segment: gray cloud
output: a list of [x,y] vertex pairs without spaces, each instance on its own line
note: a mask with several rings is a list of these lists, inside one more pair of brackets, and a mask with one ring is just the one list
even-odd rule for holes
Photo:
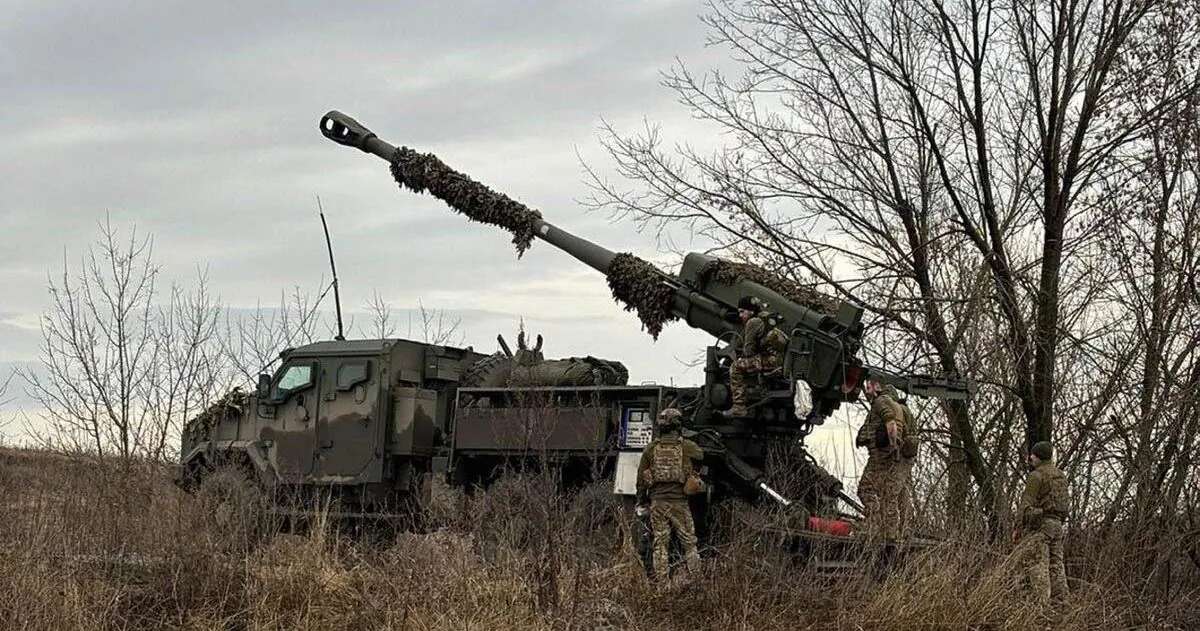
[[[351,113],[394,141],[437,152],[454,165],[542,210],[558,222],[617,249],[658,256],[652,239],[578,210],[572,200],[583,194],[575,151],[599,157],[594,132],[601,118],[634,122],[643,117],[695,125],[657,85],[658,73],[679,56],[702,62],[716,55],[704,48],[697,1],[670,2],[535,2],[288,4],[162,2],[94,5],[63,2],[0,2],[0,88],[6,96],[6,115],[0,118],[0,191],[1,284],[6,288],[4,309],[20,317],[0,326],[0,362],[27,359],[36,353],[36,329],[27,326],[46,305],[46,278],[76,264],[108,212],[118,225],[153,234],[164,283],[187,280],[206,268],[214,291],[233,307],[272,302],[284,286],[314,287],[327,273],[313,195],[321,195],[332,223],[347,307],[356,308],[376,290],[398,307],[423,303],[463,313],[493,313],[545,322],[571,353],[614,354],[584,346],[602,341],[635,357],[624,359],[644,378],[667,379],[680,373],[675,356],[690,356],[705,337],[681,328],[652,347],[631,316],[610,301],[602,278],[541,243],[518,262],[505,235],[454,216],[435,200],[396,191],[383,164],[325,141],[315,130],[318,117],[333,106]],[[464,324],[492,328],[505,318],[464,317]],[[496,331],[470,335],[487,343]]]
[[[518,1],[314,3],[0,1],[0,93],[6,98],[0,124],[0,286],[0,376],[37,356],[37,315],[47,307],[46,279],[76,264],[107,214],[120,226],[152,234],[163,283],[188,282],[205,268],[213,291],[234,309],[277,304],[281,288],[313,288],[328,275],[314,197],[320,194],[332,223],[345,304],[361,328],[366,325],[361,308],[375,290],[398,309],[422,303],[462,317],[466,344],[492,351],[497,332],[513,337],[522,317],[530,331],[544,333],[549,355],[595,355],[625,361],[634,381],[697,383],[703,374],[688,367],[709,337],[675,323],[653,344],[631,315],[612,302],[602,277],[540,242],[518,262],[506,235],[455,216],[435,200],[398,191],[381,162],[323,140],[315,123],[331,107],[350,113],[391,141],[434,152],[463,171],[540,209],[557,224],[615,248],[662,260],[653,238],[579,210],[573,200],[584,195],[576,151],[604,167],[594,131],[602,118],[630,128],[649,118],[690,143],[709,143],[708,128],[692,119],[658,83],[658,75],[679,57],[700,68],[722,65],[727,52],[705,47],[698,0],[551,2]],[[832,460],[852,463],[856,456],[844,437],[849,412],[838,415],[843,426],[812,436]],[[19,437],[21,423],[11,419],[33,404],[17,389],[17,399],[0,411],[0,439]],[[397,312],[398,335],[407,334],[405,314]]]

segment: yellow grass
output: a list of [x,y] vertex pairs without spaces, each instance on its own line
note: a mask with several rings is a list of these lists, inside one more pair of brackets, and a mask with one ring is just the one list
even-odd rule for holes
[[621,543],[615,504],[602,486],[566,498],[540,477],[505,479],[488,493],[469,498],[442,487],[433,510],[435,529],[427,532],[352,537],[327,523],[257,539],[239,530],[240,542],[213,520],[210,503],[174,489],[164,469],[147,465],[125,468],[39,453],[0,450],[0,629],[547,629],[1030,629],[1197,628],[1200,623],[1194,589],[1179,589],[1171,599],[1154,599],[1129,587],[1135,581],[1117,580],[1104,585],[1075,580],[1072,597],[1055,612],[1028,605],[1022,587],[1003,566],[1004,550],[977,543],[955,542],[910,562],[884,580],[819,577],[747,529],[713,551],[701,575],[658,591],[648,584],[636,560]]

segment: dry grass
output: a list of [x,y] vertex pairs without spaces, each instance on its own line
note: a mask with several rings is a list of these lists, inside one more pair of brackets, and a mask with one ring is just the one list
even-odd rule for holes
[[12,629],[675,629],[1027,629],[1198,628],[1195,590],[1181,589],[1170,600],[1147,597],[1127,575],[1108,584],[1076,582],[1071,598],[1056,615],[1025,604],[1022,588],[1003,567],[1003,550],[963,543],[950,544],[910,563],[884,581],[822,578],[796,563],[747,529],[706,559],[704,575],[660,591],[649,586],[635,558],[620,543],[616,504],[604,487],[589,488],[573,498],[557,494],[547,480],[535,477],[507,478],[486,494],[468,498],[443,487],[437,495],[432,533],[396,533],[383,540],[346,537],[329,524],[317,524],[301,533],[230,542],[203,500],[174,490],[163,471],[150,467],[125,470],[27,452],[0,451],[0,625]]

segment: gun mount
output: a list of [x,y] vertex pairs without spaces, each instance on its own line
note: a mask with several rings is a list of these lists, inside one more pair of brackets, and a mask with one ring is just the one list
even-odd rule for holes
[[[877,376],[911,393],[956,398],[968,397],[971,385],[961,380],[897,375],[865,366],[858,357],[863,333],[863,306],[825,296],[751,265],[735,263],[701,253],[686,254],[678,274],[670,274],[629,253],[617,253],[551,224],[538,212],[454,170],[432,155],[389,144],[351,117],[332,110],[318,124],[325,138],[376,156],[389,163],[392,175],[404,189],[432,194],[472,220],[508,229],[520,256],[536,237],[605,275],[615,298],[636,313],[647,331],[656,338],[665,323],[678,319],[717,338],[706,354],[705,385],[693,399],[675,403],[684,411],[687,429],[697,436],[706,453],[706,463],[722,472],[725,491],[751,498],[764,494],[786,504],[786,500],[764,483],[763,469],[769,445],[796,445],[843,402],[856,400],[864,380]],[[751,297],[767,307],[773,324],[788,337],[781,373],[770,383],[761,384],[759,400],[751,405],[752,419],[728,418],[720,413],[730,407],[729,368],[733,360],[732,347],[741,334],[736,306],[743,297]],[[840,495],[841,485],[809,459],[809,476],[828,498]],[[796,399],[811,401],[808,409],[796,410]],[[799,383],[805,384],[807,392],[796,392]]]

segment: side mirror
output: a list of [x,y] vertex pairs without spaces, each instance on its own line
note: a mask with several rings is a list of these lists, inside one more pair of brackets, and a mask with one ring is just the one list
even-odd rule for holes
[[258,376],[257,391],[257,398],[261,401],[265,401],[268,397],[270,391],[271,381],[271,375],[267,374],[261,374]]

